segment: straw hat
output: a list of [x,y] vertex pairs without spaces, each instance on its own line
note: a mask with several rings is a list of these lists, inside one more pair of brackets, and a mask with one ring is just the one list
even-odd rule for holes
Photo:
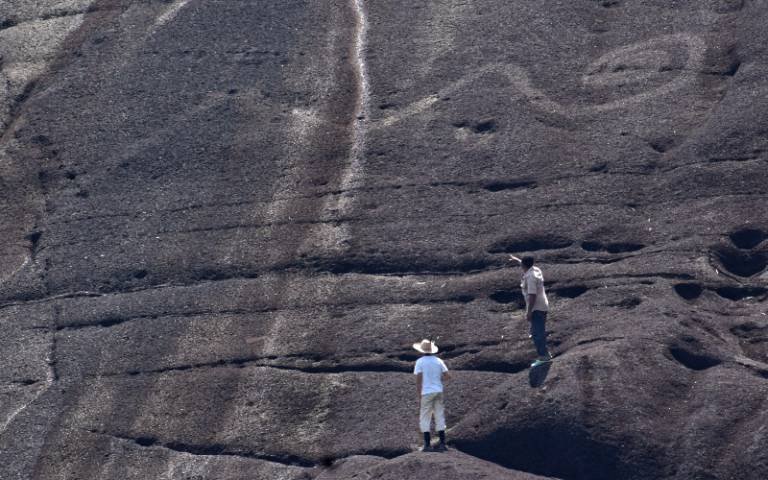
[[429,339],[425,339],[420,342],[414,343],[413,346],[414,349],[422,353],[430,354],[434,354],[438,352],[438,348],[433,341],[427,340]]

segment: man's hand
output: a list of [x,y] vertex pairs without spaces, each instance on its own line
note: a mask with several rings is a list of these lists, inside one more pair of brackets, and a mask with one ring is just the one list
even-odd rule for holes
[[525,317],[528,322],[531,322],[532,320],[532,311],[527,311]]

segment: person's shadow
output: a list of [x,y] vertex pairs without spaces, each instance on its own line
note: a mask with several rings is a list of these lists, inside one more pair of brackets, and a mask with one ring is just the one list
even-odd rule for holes
[[529,383],[531,387],[536,388],[540,387],[546,379],[551,367],[551,362],[535,367],[531,367],[529,371]]

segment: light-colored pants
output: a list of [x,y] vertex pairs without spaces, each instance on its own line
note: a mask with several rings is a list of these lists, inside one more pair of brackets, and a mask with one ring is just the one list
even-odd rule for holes
[[446,425],[444,411],[443,395],[442,391],[437,393],[432,393],[421,396],[420,413],[420,428],[422,432],[430,432],[430,427],[432,415],[434,414],[436,431],[443,431],[446,429]]

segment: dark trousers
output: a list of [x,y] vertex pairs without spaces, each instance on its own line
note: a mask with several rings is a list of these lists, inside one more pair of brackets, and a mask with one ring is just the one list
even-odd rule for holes
[[536,310],[532,312],[532,318],[530,324],[530,332],[538,355],[542,357],[547,357],[549,354],[546,344],[546,322],[547,312]]

